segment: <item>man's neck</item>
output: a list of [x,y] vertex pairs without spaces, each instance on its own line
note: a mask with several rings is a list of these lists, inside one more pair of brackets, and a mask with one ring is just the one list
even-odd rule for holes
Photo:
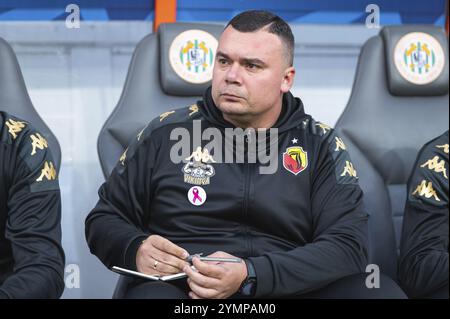
[[267,129],[273,127],[277,121],[281,113],[282,107],[282,103],[280,99],[280,102],[272,107],[264,113],[255,115],[235,115],[223,114],[224,119],[229,122],[236,126],[244,129],[251,128],[256,129],[261,128],[265,128]]

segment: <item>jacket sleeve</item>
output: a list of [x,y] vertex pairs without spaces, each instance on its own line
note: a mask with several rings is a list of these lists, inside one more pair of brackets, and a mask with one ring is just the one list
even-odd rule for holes
[[136,137],[125,151],[108,179],[100,188],[98,193],[99,199],[96,205],[87,217],[85,223],[86,237],[91,253],[95,255],[109,268],[116,266],[136,270],[136,254],[141,242],[149,236],[148,232],[144,226],[148,211],[151,200],[150,195],[150,183],[156,151],[156,147],[147,128]]
[[367,222],[368,216],[362,204],[362,192],[357,182],[356,172],[345,149],[336,147],[336,135],[329,133],[321,144],[319,155],[315,158],[316,164],[312,172],[311,203],[311,226],[313,230],[313,239],[310,243],[287,252],[271,252],[259,257],[249,258],[255,267],[257,279],[256,297],[278,297],[301,294],[318,289],[334,281],[346,276],[364,272],[367,260]]
[[448,154],[446,162],[436,151],[434,143],[424,148],[420,152],[413,171],[408,183],[408,197],[405,209],[402,234],[399,268],[399,280],[409,297],[423,297],[432,293],[448,284],[449,272],[448,237],[448,171],[446,167],[448,163]]
[[37,139],[43,137],[38,133],[31,131],[23,136],[17,138],[17,150],[14,154],[14,160],[10,160],[10,190],[8,200],[8,218],[5,233],[5,239],[10,240],[14,263],[13,272],[3,283],[0,287],[0,293],[9,298],[59,298],[64,290],[64,281],[63,277],[65,259],[63,250],[61,246],[61,201],[58,181],[50,150],[45,140],[40,140],[33,145],[33,137]]

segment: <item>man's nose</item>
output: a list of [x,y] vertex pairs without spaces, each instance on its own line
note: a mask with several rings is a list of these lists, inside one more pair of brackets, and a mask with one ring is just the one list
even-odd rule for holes
[[241,77],[240,72],[241,72],[239,64],[235,63],[233,63],[227,71],[226,76],[226,81],[229,83],[240,84],[241,82]]

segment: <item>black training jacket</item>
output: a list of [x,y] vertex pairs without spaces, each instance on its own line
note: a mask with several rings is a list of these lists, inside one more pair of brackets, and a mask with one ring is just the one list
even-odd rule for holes
[[[277,145],[278,169],[272,174],[260,174],[260,163],[249,163],[248,156],[244,158],[245,163],[226,163],[222,153],[222,164],[215,150],[208,154],[204,147],[210,140],[203,141],[199,153],[193,145],[182,157],[189,159],[175,164],[171,159],[171,149],[179,150],[178,146],[189,144],[181,138],[182,132],[189,132],[192,138],[195,125],[201,124],[201,131],[207,135],[214,128],[223,135],[234,126],[227,122],[213,102],[209,87],[202,100],[191,106],[162,114],[147,125],[133,140],[108,179],[99,189],[99,201],[86,220],[86,237],[91,250],[108,268],[115,265],[135,269],[135,257],[140,242],[150,234],[158,234],[186,249],[190,253],[202,253],[206,255],[218,251],[224,251],[239,257],[250,259],[256,269],[257,281],[256,297],[282,297],[314,290],[344,276],[364,272],[366,264],[367,232],[367,214],[362,202],[362,192],[359,186],[356,172],[343,143],[330,127],[315,121],[304,112],[302,102],[288,93],[283,96],[283,109],[274,127],[278,129],[278,140],[271,139],[267,134],[261,138],[269,145]],[[257,137],[250,132],[244,132],[238,138],[243,138],[246,151]],[[224,139],[221,152],[225,153],[229,140]]]
[[399,267],[399,278],[402,285],[409,297],[425,297],[447,286],[449,282],[449,203],[448,199],[449,193],[448,171],[449,149],[449,139],[448,130],[445,133],[429,142],[420,151],[408,183],[408,196],[404,216]]
[[0,298],[57,298],[62,294],[64,287],[63,275],[64,271],[64,255],[61,245],[61,203],[59,186],[51,154],[45,139],[40,133],[33,129],[29,123],[14,117],[4,112],[0,112]]

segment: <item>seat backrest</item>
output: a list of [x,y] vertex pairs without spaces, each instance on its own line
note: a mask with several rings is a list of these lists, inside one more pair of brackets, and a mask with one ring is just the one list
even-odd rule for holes
[[133,136],[152,119],[164,112],[191,104],[197,101],[211,82],[213,62],[219,36],[223,29],[222,25],[187,23],[172,23],[170,24],[161,24],[157,33],[150,34],[138,43],[132,58],[122,94],[117,105],[101,130],[98,140],[98,150],[100,161],[104,175],[108,176]]
[[[131,139],[149,122],[158,115],[176,108],[182,107],[196,102],[211,83],[213,65],[219,37],[223,29],[223,25],[190,23],[173,23],[169,24],[161,24],[157,33],[150,34],[139,42],[132,57],[122,94],[117,105],[105,123],[98,137],[98,153],[102,169],[105,177],[109,176]],[[112,298],[122,298],[131,279],[120,276]]]
[[365,195],[364,200],[370,215],[369,226],[370,261],[378,265],[381,271],[396,279],[397,259],[404,207],[406,199],[406,184],[419,149],[426,142],[448,129],[449,102],[448,87],[449,82],[448,39],[443,29],[431,26],[409,26],[384,27],[378,35],[369,39],[363,46],[360,54],[351,95],[347,105],[336,125],[336,129],[346,143],[359,175],[360,183]]
[[59,144],[56,138],[49,128],[39,115],[33,105],[27,91],[20,67],[15,54],[10,45],[4,39],[0,38],[0,110],[5,111],[12,115],[20,118],[31,123],[44,137],[47,141],[52,153],[57,171],[60,167],[61,157],[61,152]]

